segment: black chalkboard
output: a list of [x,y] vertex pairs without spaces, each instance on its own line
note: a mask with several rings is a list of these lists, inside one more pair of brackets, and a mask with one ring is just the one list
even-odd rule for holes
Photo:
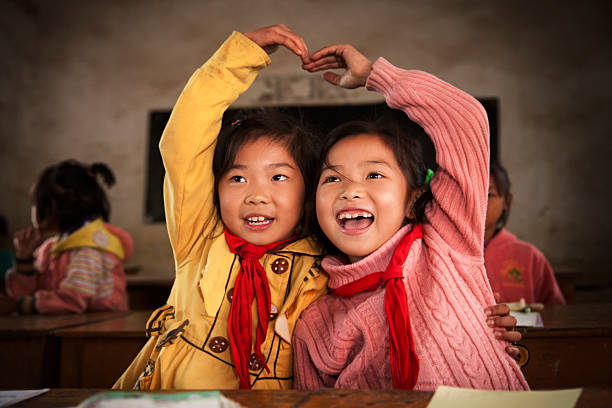
[[[282,106],[273,108],[297,117],[308,123],[310,128],[320,135],[324,135],[338,125],[351,120],[374,120],[384,115],[391,120],[397,120],[401,125],[402,121],[408,120],[403,112],[391,109],[384,103],[362,105],[306,106]],[[151,223],[165,221],[163,203],[163,184],[164,170],[159,150],[159,141],[170,115],[171,110],[154,110],[149,112],[148,157],[147,169],[145,213],[145,221]],[[491,156],[497,160],[498,142],[497,131],[498,113],[498,98],[478,98],[488,113],[491,133]],[[256,109],[229,109],[223,117],[223,126],[247,115]]]

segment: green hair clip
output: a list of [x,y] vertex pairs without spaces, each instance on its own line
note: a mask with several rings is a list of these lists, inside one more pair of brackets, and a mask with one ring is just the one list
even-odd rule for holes
[[423,185],[429,185],[430,182],[432,178],[435,173],[434,171],[428,168],[427,171],[427,173]]

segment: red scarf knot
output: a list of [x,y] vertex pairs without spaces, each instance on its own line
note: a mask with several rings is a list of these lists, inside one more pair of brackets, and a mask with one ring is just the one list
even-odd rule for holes
[[418,378],[420,363],[415,348],[408,308],[407,297],[403,281],[403,266],[414,241],[423,237],[423,228],[421,224],[413,225],[411,232],[404,236],[397,246],[387,267],[384,272],[374,272],[354,281],[333,290],[334,295],[349,297],[361,292],[375,290],[385,283],[385,297],[384,301],[386,317],[389,325],[390,359],[394,388],[399,389],[413,389]]
[[[233,297],[229,315],[228,328],[232,356],[239,379],[241,389],[250,389],[251,384],[248,365],[251,357],[251,351],[254,347],[255,355],[264,366],[269,374],[270,371],[261,352],[261,346],[265,339],[269,320],[271,300],[270,290],[266,272],[258,260],[268,251],[281,248],[296,239],[295,237],[266,245],[257,245],[249,243],[225,228],[225,238],[231,252],[238,255],[241,260],[241,267],[235,281]],[[255,345],[252,344],[252,322],[251,309],[254,298],[257,300],[257,312],[258,318]]]

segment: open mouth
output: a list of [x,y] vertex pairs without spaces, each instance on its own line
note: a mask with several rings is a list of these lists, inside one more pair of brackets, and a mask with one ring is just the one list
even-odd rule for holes
[[345,210],[338,213],[336,217],[337,222],[341,228],[347,231],[355,231],[362,230],[370,226],[374,222],[374,218],[373,214],[367,211],[363,210]]
[[275,219],[264,216],[250,216],[244,219],[249,226],[251,226],[255,227],[268,225]]

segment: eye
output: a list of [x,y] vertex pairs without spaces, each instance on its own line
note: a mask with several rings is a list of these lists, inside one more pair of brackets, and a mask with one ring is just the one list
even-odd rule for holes
[[327,183],[336,182],[340,181],[339,177],[335,176],[327,176],[322,179],[322,183]]
[[383,175],[379,173],[375,172],[372,172],[368,174],[367,179],[378,179],[383,178]]
[[285,175],[281,174],[277,174],[272,177],[272,180],[277,181],[283,181],[288,179],[289,178]]
[[230,177],[230,181],[232,182],[239,183],[245,183],[246,181],[246,180],[243,176],[239,176],[238,175]]

